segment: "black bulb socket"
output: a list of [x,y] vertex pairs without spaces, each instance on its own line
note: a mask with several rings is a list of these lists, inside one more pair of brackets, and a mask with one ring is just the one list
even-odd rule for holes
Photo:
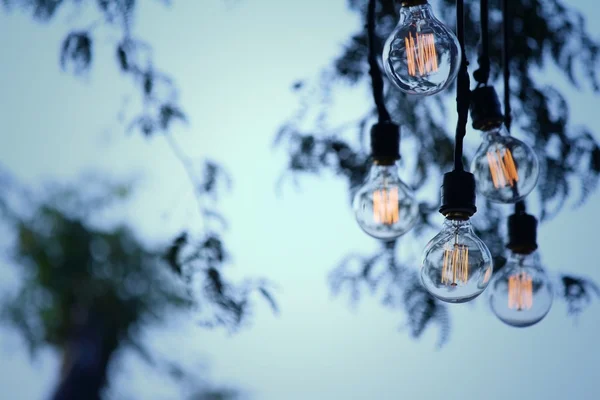
[[517,254],[529,254],[533,252],[537,249],[537,219],[533,216],[523,212],[510,215],[507,223],[509,242],[506,247]]
[[404,7],[408,7],[417,6],[421,5],[428,4],[428,1],[426,0],[405,0],[401,1],[401,6]]
[[444,174],[441,190],[441,205],[439,212],[449,219],[459,219],[466,220],[476,213],[476,185],[474,175],[469,172],[461,170],[455,170]]
[[399,149],[400,145],[400,127],[392,122],[380,122],[372,126],[371,131],[371,153],[376,164],[383,165],[393,165],[396,161],[400,159],[400,153]]
[[470,111],[472,122],[472,127],[477,130],[485,131],[500,126],[504,123],[504,116],[502,112],[499,98],[493,86],[485,86],[474,89],[471,93],[471,98]]

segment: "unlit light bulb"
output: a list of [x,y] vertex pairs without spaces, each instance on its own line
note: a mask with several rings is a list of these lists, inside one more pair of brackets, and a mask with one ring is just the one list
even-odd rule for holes
[[446,219],[441,232],[432,239],[425,248],[421,270],[421,279],[424,286],[432,295],[443,301],[453,303],[461,303],[469,301],[480,295],[488,285],[493,271],[492,258],[488,248],[475,234],[469,220],[460,220]]
[[477,182],[477,191],[491,201],[502,203],[515,203],[525,198],[536,186],[539,174],[539,161],[533,149],[521,141],[509,135],[503,124],[483,131],[483,140],[474,157],[471,166],[471,171],[474,175]]
[[530,254],[518,254],[511,252],[507,263],[497,274],[492,281],[490,293],[490,306],[495,315],[506,324],[516,327],[527,327],[538,323],[548,314],[553,302],[553,290],[549,279],[542,266],[537,251]]
[[430,95],[437,93],[446,88],[455,79],[460,66],[461,52],[459,43],[454,33],[434,16],[430,5],[423,1],[423,4],[403,6],[400,12],[400,21],[384,45],[383,62],[386,73],[392,82],[402,91],[409,94]]
[[367,234],[382,240],[392,240],[408,232],[414,225],[418,216],[418,205],[412,190],[399,178],[396,164],[388,165],[373,164],[365,183],[359,188],[354,197],[353,204],[356,219],[359,225]]

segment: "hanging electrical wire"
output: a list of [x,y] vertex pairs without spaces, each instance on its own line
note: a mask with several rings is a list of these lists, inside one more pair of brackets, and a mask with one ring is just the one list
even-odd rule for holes
[[371,153],[373,160],[368,176],[363,184],[357,191],[354,197],[353,206],[355,217],[362,230],[373,237],[385,241],[392,241],[403,235],[411,229],[417,221],[419,214],[418,204],[414,196],[413,190],[400,179],[396,163],[400,158],[399,148],[400,144],[400,127],[392,121],[389,113],[385,105],[384,84],[382,74],[378,60],[378,41],[376,33],[376,0],[369,0],[366,25],[369,48],[368,58],[373,98],[377,110],[378,122],[371,127]]
[[505,125],[508,131],[510,132],[512,124],[512,112],[510,102],[510,33],[509,8],[508,0],[502,0],[502,6],[503,22],[502,26],[503,38],[503,64],[504,86],[504,105]]
[[468,118],[470,102],[470,81],[468,71],[468,64],[465,47],[464,38],[464,2],[459,0],[456,7],[457,11],[457,35],[461,52],[461,65],[457,77],[457,98],[456,96],[458,118],[455,139],[454,166],[455,170],[464,170],[462,158],[463,154],[463,141],[466,134],[466,129]]
[[478,83],[477,88],[483,86],[487,86],[489,79],[490,71],[489,40],[489,9],[488,0],[480,0],[480,26],[481,44],[478,62],[479,67],[473,74],[474,78]]
[[368,55],[369,68],[369,72],[371,79],[372,92],[378,115],[378,123],[391,122],[391,117],[385,105],[384,90],[384,85],[381,71],[379,67],[378,58],[376,30],[376,0],[370,0],[368,5],[367,16]]
[[[510,133],[512,122],[511,110],[510,81],[511,76],[510,67],[510,38],[511,30],[510,28],[511,24],[508,0],[502,0],[503,28],[502,27],[503,35],[503,73],[504,95],[504,102],[505,124],[507,131]],[[524,198],[515,203],[515,213],[526,213],[526,206]]]
[[465,135],[470,103],[470,81],[468,73],[468,62],[465,49],[464,16],[464,0],[457,0],[457,35],[462,55],[461,64],[457,79],[457,93],[456,98],[458,118],[455,137],[454,162],[454,170],[445,174],[443,178],[442,195],[442,204],[439,211],[446,217],[442,230],[427,245],[424,252],[420,276],[423,285],[430,294],[443,301],[453,303],[464,303],[472,300],[481,294],[487,286],[492,275],[493,267],[491,254],[484,242],[476,236],[469,218],[476,213],[475,177],[463,168],[463,142]]
[[[471,114],[473,122],[473,128],[482,131],[482,142],[473,158],[470,170],[475,176],[479,193],[491,201],[508,204],[516,203],[525,198],[536,186],[539,173],[539,164],[535,152],[526,144],[511,136],[508,129],[510,125],[510,60],[509,41],[510,35],[509,18],[503,18],[503,36],[505,40],[503,48],[504,72],[504,101],[505,115],[502,114],[498,97],[494,88],[488,84],[490,70],[489,47],[489,30],[488,23],[489,15],[488,0],[481,0],[481,47],[479,60],[479,69],[474,73],[474,77],[479,83],[472,95]],[[507,0],[503,0],[503,6],[504,14],[508,12]]]
[[[523,193],[524,164],[520,157],[514,157],[519,161],[514,167],[515,180],[512,189],[513,196],[518,198],[514,206],[514,214],[509,216],[507,223],[509,253],[507,263],[494,278],[491,287],[489,300],[491,309],[498,319],[510,326],[519,327],[527,327],[535,324],[542,320],[550,311],[553,301],[553,291],[550,280],[542,266],[540,258],[537,252],[537,220],[534,216],[527,214]],[[512,23],[507,0],[503,0],[502,6],[503,10],[503,69],[505,124],[508,138],[515,139],[508,136],[511,124],[510,85],[510,27]],[[513,143],[506,151],[512,150],[516,155],[518,150]],[[481,0],[482,4],[488,0]]]

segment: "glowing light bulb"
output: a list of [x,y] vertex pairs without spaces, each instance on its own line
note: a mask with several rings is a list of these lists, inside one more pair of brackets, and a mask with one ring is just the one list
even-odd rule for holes
[[536,324],[546,316],[551,308],[553,300],[553,292],[551,284],[542,266],[537,252],[529,254],[517,254],[512,251],[506,265],[496,275],[492,281],[490,293],[490,306],[495,315],[506,324],[516,327],[526,327]]
[[455,78],[460,67],[461,53],[460,46],[454,33],[435,17],[427,1],[413,1],[404,1],[400,14],[400,21],[384,45],[383,62],[386,73],[392,82],[402,91],[409,94],[424,95],[432,95],[446,88]]
[[429,242],[424,251],[423,260],[421,268],[421,279],[424,286],[432,295],[443,301],[453,303],[461,303],[469,301],[480,295],[488,285],[493,272],[492,258],[488,248],[475,234],[469,220],[462,220],[446,219],[442,231]]
[[483,131],[484,136],[483,141],[472,160],[471,171],[474,175],[477,182],[477,191],[491,201],[502,203],[514,203],[526,197],[536,186],[539,174],[539,163],[535,152],[526,144],[508,134],[504,125],[498,125]]
[[384,240],[392,240],[408,232],[416,222],[418,215],[418,205],[412,190],[399,178],[396,164],[387,165],[373,164],[365,182],[355,194],[353,204],[356,219],[360,227],[368,234],[376,238]]

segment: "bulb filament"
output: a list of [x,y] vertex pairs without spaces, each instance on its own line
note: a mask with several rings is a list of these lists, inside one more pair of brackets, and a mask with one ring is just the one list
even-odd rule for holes
[[509,149],[505,149],[504,153],[502,156],[499,150],[488,152],[487,153],[488,162],[494,186],[497,188],[504,188],[509,184],[512,188],[519,179],[519,178],[515,162]]
[[488,268],[484,275],[483,283],[486,284],[487,284],[492,276],[493,272],[493,270],[492,268]]
[[450,249],[444,249],[443,266],[441,280],[442,284],[453,286],[456,286],[460,283],[466,283],[468,280],[469,269],[468,256],[468,247],[465,245],[458,244],[456,237],[453,247]]
[[524,272],[519,272],[509,277],[508,284],[508,308],[519,311],[524,309],[527,310],[531,309],[533,302],[533,288],[531,276]]
[[379,189],[374,191],[373,196],[373,205],[374,221],[381,224],[390,225],[398,222],[399,218],[398,200],[399,198],[397,186],[391,188]]
[[407,57],[408,73],[412,76],[425,76],[432,72],[436,72],[438,68],[437,51],[436,53],[434,34],[422,34],[416,33],[416,38],[413,38],[412,33],[409,32],[409,37],[405,38],[405,42]]

